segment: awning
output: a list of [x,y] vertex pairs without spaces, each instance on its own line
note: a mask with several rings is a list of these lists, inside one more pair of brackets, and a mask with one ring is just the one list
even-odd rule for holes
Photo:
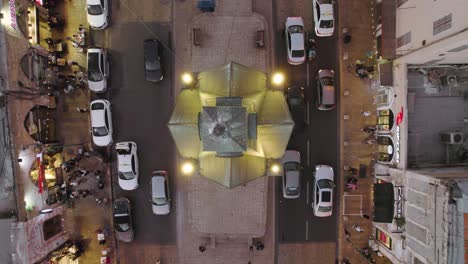
[[393,223],[394,207],[394,188],[392,183],[381,183],[379,184],[374,184],[374,216],[373,221],[383,223]]

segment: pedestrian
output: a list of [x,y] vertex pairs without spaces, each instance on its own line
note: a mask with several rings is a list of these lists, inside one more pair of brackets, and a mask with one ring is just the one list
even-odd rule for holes
[[253,246],[254,245],[250,245],[249,249],[252,253],[254,248]]
[[80,180],[78,178],[78,180],[70,182],[70,186],[73,187],[75,187],[79,185],[80,184]]
[[89,171],[82,169],[79,170],[81,174],[80,176],[82,177],[85,176],[89,174]]
[[67,62],[69,66],[76,65],[78,66],[78,63],[77,62],[72,60],[68,60]]
[[364,231],[359,225],[355,224],[352,225],[354,226],[352,226],[355,231],[359,233],[363,232]]
[[104,185],[102,181],[100,179],[98,182],[98,189],[103,189],[104,187]]
[[90,158],[91,154],[90,156],[90,152],[86,151],[83,153],[83,155],[85,158],[86,159]]
[[375,144],[375,139],[370,139],[366,140],[362,143],[367,144],[371,144],[369,145]]
[[365,111],[361,110],[361,113],[363,117],[368,117],[372,115],[373,114],[369,111]]
[[375,132],[376,131],[376,127],[375,127],[367,126],[369,127],[362,128],[361,131],[362,132],[369,134],[371,134]]
[[77,191],[74,191],[70,193],[69,197],[72,199],[76,198],[79,194]]
[[90,192],[89,190],[79,190],[79,194],[80,194],[82,198],[84,198],[91,193]]
[[256,244],[256,250],[259,251],[263,250],[264,248],[263,242],[262,244],[259,240]]
[[351,235],[350,232],[346,229],[344,229],[345,236],[346,240],[350,240],[349,239]]
[[87,110],[89,109],[85,108],[76,107],[76,110],[81,113],[84,113],[89,111]]
[[99,230],[96,230],[97,236],[97,238],[99,245],[104,245],[106,243],[106,239],[104,234],[101,229],[97,229]]
[[206,249],[207,248],[203,245],[200,245],[199,247],[199,251],[203,253]]
[[347,183],[346,188],[349,190],[357,190],[357,185],[354,183]]
[[370,219],[370,217],[368,215],[364,214],[361,216],[366,219]]
[[102,174],[101,170],[95,170],[94,175],[97,177],[101,176],[101,172]]

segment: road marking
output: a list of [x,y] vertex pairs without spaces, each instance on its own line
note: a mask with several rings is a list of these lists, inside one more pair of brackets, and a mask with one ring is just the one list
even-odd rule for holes
[[306,71],[307,79],[307,85],[309,88],[309,63],[307,63],[307,73]]
[[310,115],[309,110],[310,108],[310,104],[307,100],[306,107],[306,124],[309,125],[310,121]]
[[309,181],[307,181],[306,188],[307,192],[305,193],[307,194],[306,197],[306,205],[308,205],[309,197]]
[[309,240],[308,237],[309,231],[308,233],[309,223],[307,219],[306,224],[306,234],[305,238],[306,236],[305,240],[308,241]]
[[310,150],[309,152],[310,148],[310,144],[308,139],[307,142],[307,166],[309,166],[309,154]]

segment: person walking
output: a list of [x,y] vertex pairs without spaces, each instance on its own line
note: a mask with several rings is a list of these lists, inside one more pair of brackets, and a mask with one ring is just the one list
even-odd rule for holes
[[86,108],[84,108],[76,107],[76,110],[81,113],[84,113],[90,111]]
[[363,117],[368,117],[372,115],[373,114],[369,111],[365,111],[361,110],[361,113]]
[[356,232],[360,233],[364,231],[363,228],[356,224],[353,224],[352,228],[353,226],[353,228]]

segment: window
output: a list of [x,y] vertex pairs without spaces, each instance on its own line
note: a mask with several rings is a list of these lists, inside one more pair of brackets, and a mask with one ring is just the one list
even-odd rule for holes
[[317,15],[318,20],[320,20],[320,6],[317,1],[316,5]]
[[110,129],[109,124],[107,111],[105,111],[105,123],[108,130]]
[[135,158],[135,156],[132,156],[131,160],[131,164],[133,173],[137,174],[136,173]]
[[57,215],[47,220],[43,223],[43,230],[44,240],[46,241],[50,239],[58,234],[63,231],[61,219],[61,215]]
[[452,13],[450,13],[450,14],[439,19],[433,22],[433,35],[436,35],[442,32],[451,28],[452,26]]
[[104,57],[102,53],[101,52],[100,61],[100,65],[101,71],[105,71],[104,64]]
[[376,237],[379,242],[389,249],[392,249],[392,240],[390,236],[389,236],[385,233],[379,229],[377,227],[376,232]]
[[288,30],[287,35],[288,42],[288,46],[291,50],[291,36]]
[[397,48],[399,48],[411,42],[411,31],[410,31],[406,33],[397,38]]

